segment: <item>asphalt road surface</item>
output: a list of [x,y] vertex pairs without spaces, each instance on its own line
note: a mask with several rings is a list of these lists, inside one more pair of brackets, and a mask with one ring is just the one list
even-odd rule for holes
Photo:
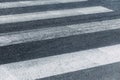
[[[51,19],[46,20],[46,19],[39,22],[39,20],[26,21],[22,22],[16,22],[7,24],[0,24],[1,32],[3,36],[1,38],[1,44],[4,43],[6,44],[10,42],[11,45],[1,47],[0,49],[1,59],[1,63],[5,63],[9,62],[18,61],[24,60],[31,59],[53,55],[57,54],[63,54],[68,52],[72,52],[76,51],[89,49],[94,48],[111,45],[116,44],[118,44],[120,39],[119,34],[119,16],[120,12],[119,13],[120,5],[119,7],[120,2],[117,0],[113,1],[113,0],[89,0],[87,2],[80,3],[78,2],[74,3],[70,3],[70,6],[68,3],[62,4],[62,6],[58,6],[59,8],[63,9],[64,7],[63,5],[67,5],[65,7],[68,8],[80,7],[87,6],[95,5],[104,6],[109,9],[114,11],[112,11],[103,13],[82,15],[80,16],[74,16]],[[24,39],[24,37],[27,35],[20,36],[23,40],[20,39],[21,44],[18,44],[12,45],[13,44],[18,42],[13,40],[19,40],[19,39],[19,34],[17,39],[15,35],[15,37],[11,35],[8,39],[4,38],[4,35],[3,35],[5,32],[8,33],[12,31],[13,32],[14,30],[17,31],[29,29],[29,30],[34,28],[35,29],[37,28],[42,29],[46,28],[50,29],[51,28],[50,26],[54,27],[64,26],[68,25],[68,27],[73,24],[73,28],[74,26],[74,24],[82,24],[87,27],[89,28],[86,28],[86,31],[92,28],[89,25],[94,26],[98,26],[97,28],[93,28],[94,29],[93,32],[95,33],[79,34],[76,35],[76,34],[72,36],[73,33],[69,36],[59,38],[44,40],[30,41],[24,42],[27,38]],[[113,30],[111,30],[112,28],[109,30],[102,31],[101,28],[100,27],[101,32],[97,32],[97,30],[99,27],[106,26],[106,25],[109,26],[113,27]],[[16,9],[11,8],[7,8],[9,12],[9,9],[13,9],[15,11],[11,11],[11,13],[7,12],[3,11],[6,10],[7,9],[2,9],[0,10],[4,10],[0,12],[2,12],[7,13],[11,14],[16,13],[20,13],[16,10],[19,10],[19,8],[14,8]],[[53,7],[49,7],[51,9],[57,8],[56,6],[58,5],[56,4],[57,5],[50,5]],[[29,8],[32,13],[34,9],[30,6],[30,8],[28,7],[26,8]],[[113,20],[114,19],[118,19],[118,20],[113,21],[109,22],[110,21],[107,22],[107,20]],[[60,34],[55,35],[55,37],[60,35],[62,32],[62,31],[60,33]],[[44,10],[48,8],[48,7],[45,7],[44,6]],[[44,34],[42,38],[46,37],[46,33],[44,37]],[[36,8],[36,9],[41,11],[41,9]],[[92,22],[99,22],[97,23],[91,23]],[[105,21],[106,19],[106,22],[102,22],[100,21]],[[102,26],[98,25],[100,24],[103,24]],[[117,26],[118,27],[114,29],[115,26]],[[53,29],[52,32],[57,29]],[[29,40],[32,37],[28,37]],[[85,23],[89,23],[90,24],[83,24]],[[72,5],[74,4],[79,4],[77,5]],[[23,11],[28,11],[23,9]],[[61,29],[61,30],[66,29],[66,28]],[[65,35],[65,33],[64,33],[61,35]],[[110,24],[106,24],[104,23],[108,23]],[[59,31],[60,29],[58,27],[58,29]],[[39,33],[39,32],[35,34],[35,35]],[[70,33],[67,32],[69,35],[71,32]],[[38,36],[36,37],[40,37],[42,36]],[[30,35],[33,34],[32,32]],[[86,5],[82,5],[85,4],[86,3]],[[2,13],[1,13],[1,17],[2,15]],[[39,24],[39,26],[36,25]],[[105,28],[105,27],[102,28],[102,29]],[[69,28],[68,31],[70,31]],[[83,32],[85,31],[84,29]],[[45,24],[44,22],[45,20]],[[9,55],[9,59],[8,57]]]
[[115,64],[111,64],[103,66],[92,68],[80,71],[73,72],[66,74],[55,76],[50,77],[42,79],[35,79],[38,80],[119,80],[120,78],[119,74],[120,76],[120,63],[113,63]]
[[[70,0],[52,1],[48,0],[41,2],[41,0],[35,0],[36,2],[32,0],[0,0],[0,74],[1,80],[59,80],[119,80],[120,70],[119,71],[120,61],[120,45],[119,47],[120,41],[120,0],[74,0],[76,1]],[[17,2],[22,1],[24,2]]]
[[[61,10],[66,9],[83,8],[88,7],[101,6],[115,11],[111,12],[101,13],[95,14],[79,15],[75,15],[71,13],[71,16],[66,16],[60,17],[53,19],[53,18],[51,19],[47,18],[49,19],[32,20],[31,22],[31,20],[12,23],[4,24],[0,24],[1,28],[0,26],[0,33],[7,32],[24,30],[35,29],[51,27],[56,26],[54,27],[68,25],[72,24],[76,24],[89,22],[93,21],[106,20],[110,19],[119,18],[119,9],[120,9],[119,5],[119,1],[115,0],[116,1],[97,0],[87,0],[89,1],[85,1],[81,2],[82,1],[67,3],[57,4],[43,5],[45,6],[41,5],[35,6],[19,7],[11,8],[6,8],[0,9],[0,15],[11,14],[11,15],[15,14],[26,13],[36,12],[40,12],[42,11],[44,15],[44,11],[46,14],[45,10],[46,11]],[[11,19],[10,17],[9,19]]]

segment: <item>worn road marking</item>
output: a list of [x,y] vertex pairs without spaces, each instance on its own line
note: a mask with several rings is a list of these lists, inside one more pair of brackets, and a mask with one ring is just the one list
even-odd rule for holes
[[95,22],[85,23],[81,24],[69,25],[56,27],[44,28],[40,29],[28,30],[22,31],[12,32],[0,34],[0,46],[4,46],[16,44],[28,42],[37,41],[51,39],[56,38],[65,37],[73,35],[77,35],[84,34],[88,33],[97,32],[108,30],[120,29],[120,19],[112,19],[114,20],[110,20]]
[[35,0],[31,1],[23,1],[9,2],[4,2],[0,3],[0,9],[10,8],[21,7],[34,6],[41,5],[54,4],[64,3],[75,2],[79,2],[88,1],[86,0]]
[[0,16],[0,24],[12,23],[21,22],[28,21],[39,20],[46,19],[55,18],[66,17],[71,16],[82,15],[93,14],[100,13],[104,13],[113,11],[113,10],[106,8],[102,6],[95,6],[91,7],[80,8],[70,9],[58,10],[50,11],[40,12],[28,13],[18,14],[10,15],[6,15]]
[[[86,69],[100,66],[114,63],[119,62],[120,62],[120,53],[116,52],[109,53],[109,49],[113,48],[115,46],[120,47],[120,45],[114,45],[112,46],[105,47],[94,49],[88,50],[75,52],[71,53],[65,54],[54,56],[43,58],[42,58],[31,60],[19,62],[7,64],[2,65],[2,67],[6,68],[8,71],[9,72],[17,78],[21,80],[32,80],[48,77],[62,74],[76,71]],[[116,50],[120,52],[120,49],[117,48]],[[102,50],[106,50],[107,52],[102,51]],[[0,67],[1,69],[1,65]],[[3,73],[2,75],[4,75]]]

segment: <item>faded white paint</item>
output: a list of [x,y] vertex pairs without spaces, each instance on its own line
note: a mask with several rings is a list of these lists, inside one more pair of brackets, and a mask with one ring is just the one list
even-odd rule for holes
[[4,67],[0,66],[0,80],[20,80],[18,79],[12,74],[6,69],[8,68],[6,68],[3,66]]
[[55,27],[46,28],[31,30],[29,30],[14,32],[2,34],[0,36],[0,46],[4,46],[9,45],[22,43],[34,41],[44,40],[56,38],[63,37],[65,37],[73,35],[82,34],[96,32],[115,29],[120,29],[120,19],[112,19],[114,20],[109,20],[96,22],[84,23],[80,24],[70,25]]
[[32,1],[23,1],[9,2],[4,2],[0,3],[0,9],[10,8],[21,7],[34,6],[41,5],[54,4],[64,3],[75,2],[79,2],[88,1],[86,0],[32,0],[34,1],[30,0]]
[[[120,62],[120,50],[120,45],[115,45],[111,46],[105,47],[94,49],[88,50],[75,52],[71,53],[65,54],[54,56],[43,58],[42,58],[31,60],[19,62],[7,64],[0,66],[0,69],[4,67],[4,68],[8,70],[8,73],[10,73],[18,79],[21,80],[33,80],[48,77],[61,74],[72,72],[85,69],[96,67],[100,66],[114,63],[119,62]],[[114,52],[110,52],[109,50],[113,50],[112,49],[116,50]],[[5,75],[3,74],[2,74],[3,76]],[[118,51],[119,51],[119,52],[115,52]]]
[[12,23],[19,22],[29,21],[38,20],[46,19],[55,18],[66,17],[71,16],[82,15],[93,14],[100,13],[104,13],[113,11],[113,10],[106,8],[102,6],[95,6],[91,7],[80,8],[70,9],[59,10],[49,11],[40,12],[28,13],[19,14],[9,15],[4,15],[0,16],[0,24]]

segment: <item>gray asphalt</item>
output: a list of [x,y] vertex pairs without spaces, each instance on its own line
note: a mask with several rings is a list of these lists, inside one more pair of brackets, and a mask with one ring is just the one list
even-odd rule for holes
[[84,70],[80,71],[78,71],[66,74],[59,75],[46,78],[42,79],[35,79],[38,80],[120,80],[120,63],[113,63],[115,64],[104,65],[106,66],[101,66],[97,67]]
[[[93,33],[87,34],[78,35],[62,38],[55,39],[42,41],[38,41],[20,44],[12,45],[8,46],[0,47],[0,62],[1,66],[3,64],[9,63],[22,61],[39,58],[56,55],[63,54],[71,52],[79,51],[96,48],[106,46],[117,44],[120,44],[120,29],[116,29],[118,30],[112,30],[100,32]],[[59,18],[55,19],[35,21],[23,22],[19,23],[5,24],[0,25],[0,33],[15,31],[19,31],[24,30],[34,29],[46,27],[65,25],[72,24],[84,23],[97,21],[113,19],[120,18],[120,1],[118,0],[89,0],[89,1],[85,6],[84,4],[86,3],[77,3],[57,4],[52,5],[38,6],[32,7],[20,8],[2,9],[0,11],[0,15],[6,14],[13,14],[25,12],[35,12],[48,10],[65,9],[72,8],[89,6],[98,5],[102,5],[106,7],[114,10],[114,12],[107,13],[101,14],[90,15],[82,16],[76,16]],[[114,63],[116,64],[107,65],[90,69],[85,70],[81,71],[74,72],[66,74],[55,76],[43,79],[36,79],[39,80],[119,80],[120,78],[120,63]],[[11,1],[16,1],[14,0],[0,0],[0,2]],[[39,27],[39,26],[43,26],[44,27]],[[32,27],[35,26],[37,27]]]
[[113,1],[111,0],[107,1],[109,0],[89,0],[88,2],[84,2],[80,3],[82,2],[68,3],[56,4],[40,6],[29,7],[15,8],[4,9],[0,9],[0,15],[21,13],[26,13],[42,11],[61,9],[68,9],[73,8],[94,6],[98,5],[99,7],[99,5],[104,6],[113,10],[114,10],[114,12],[104,13],[89,15],[85,15],[77,16],[66,17],[51,19],[40,20],[30,21],[23,22],[17,23],[1,24],[0,27],[0,33],[16,31],[26,30],[33,29],[37,29],[50,27],[54,27],[67,25],[74,24],[90,22],[96,21],[105,20],[111,19],[118,18],[120,17],[119,14],[120,16],[120,5],[119,7],[120,2],[117,0]]
[[[71,52],[83,50],[94,48],[111,45],[118,44],[120,43],[120,30],[118,29],[116,30],[112,30],[100,32],[87,34],[78,35],[62,38],[55,39],[42,41],[37,41],[24,43],[20,44],[12,45],[8,46],[0,47],[0,64],[2,64],[14,62],[26,60],[32,59],[49,56],[57,55]],[[0,25],[0,32],[8,32],[13,31],[30,29],[37,28],[41,28],[42,25],[45,25],[42,27],[46,28],[45,27],[55,26],[56,27],[62,25],[74,24],[91,22],[104,20],[115,19],[120,17],[120,5],[119,7],[120,1],[118,0],[114,0],[116,1],[110,0],[88,0],[90,1],[86,4],[91,3],[90,5],[94,3],[95,5],[99,3],[99,4],[114,10],[114,12],[101,14],[97,14],[84,16],[85,15],[80,16],[64,17],[65,18],[53,19],[49,20],[35,21],[19,23],[8,24]],[[67,7],[73,6],[74,2],[72,5],[68,5]],[[74,4],[78,4],[77,6],[79,6],[79,4],[80,3],[76,3]],[[53,10],[55,7],[54,5],[50,5],[53,6]],[[40,27],[37,26],[38,24]],[[61,8],[62,9],[64,6]],[[83,4],[82,6],[84,6]],[[93,2],[90,2],[91,1]],[[36,25],[36,28],[35,26]]]

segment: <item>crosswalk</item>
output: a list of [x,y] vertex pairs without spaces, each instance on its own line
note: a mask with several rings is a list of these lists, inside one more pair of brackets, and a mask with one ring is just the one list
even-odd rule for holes
[[[120,53],[119,47],[120,49],[119,40],[119,31],[115,31],[120,29],[120,19],[118,18],[112,18],[115,16],[119,16],[117,15],[119,14],[115,15],[116,10],[114,10],[114,8],[109,7],[109,5],[106,6],[102,3],[95,3],[95,5],[93,5],[94,2],[98,2],[93,0],[91,5],[89,2],[89,6],[84,5],[81,7],[73,7],[74,4],[67,6],[70,8],[65,8],[62,6],[58,6],[62,9],[57,9],[41,11],[39,8],[37,12],[31,11],[32,12],[27,11],[19,13],[1,14],[2,13],[7,13],[5,12],[0,12],[0,68],[0,80],[33,80],[42,79],[48,77],[60,75],[83,70],[87,69],[115,63],[120,61]],[[26,1],[22,0],[16,1],[18,0],[14,1],[8,1],[4,2],[4,1],[0,2],[0,11],[11,10],[12,8],[12,11],[16,11],[16,9],[29,7],[32,10],[34,6],[44,6],[51,5],[54,9],[55,5],[53,4],[59,4],[60,5],[72,3],[82,3],[82,2],[86,3],[92,0],[24,0]],[[83,49],[81,48],[86,46],[86,48],[92,46],[97,46],[93,48],[95,49],[90,48],[87,50],[80,50]],[[51,52],[58,55],[53,55],[41,57],[40,56],[51,54]],[[75,48],[76,48],[74,51],[70,50],[68,46],[73,47],[70,49]],[[34,54],[37,54],[37,58],[33,58]],[[81,37],[78,39],[72,39],[76,37]],[[64,53],[64,49],[66,49],[69,51],[65,52]],[[26,56],[27,54],[27,59],[25,59],[24,52]],[[52,24],[51,26],[46,24],[48,23]],[[85,19],[83,18],[88,18],[88,20],[83,20]],[[58,54],[56,53],[62,52],[62,54]],[[74,18],[78,18],[75,21]],[[45,21],[45,23],[42,23],[42,21]],[[47,49],[49,46],[50,50]],[[53,25],[51,19],[54,23]],[[31,25],[32,23],[32,28],[30,27]],[[45,24],[41,26],[40,24],[41,24]],[[14,28],[17,30],[12,30]],[[95,36],[93,37],[91,39],[91,36]],[[56,43],[57,41],[58,45],[54,43]],[[67,23],[71,23],[72,24],[67,24]],[[65,24],[66,25],[61,25],[61,24]],[[105,40],[103,39],[107,40],[109,41],[104,41]],[[112,36],[114,37],[110,37],[110,35]],[[113,40],[111,43],[109,42]],[[47,52],[47,54],[45,53],[43,52]],[[104,33],[105,35],[101,34]],[[80,23],[83,22],[84,21],[84,23]],[[47,28],[46,25],[48,26]],[[88,39],[90,40],[85,40]],[[33,46],[33,51],[32,49]],[[112,50],[114,51],[109,51]]]
[[105,8],[101,6],[93,6],[95,7],[80,8],[71,9],[63,10],[58,10],[52,11],[40,12],[30,13],[18,14],[10,15],[0,16],[0,20],[1,18],[0,23],[0,24],[11,23],[20,22],[29,21],[40,20],[44,19],[57,18],[71,16],[82,15],[86,14],[85,15],[89,14],[102,13],[107,12],[111,12],[112,10]]
[[40,5],[54,4],[64,3],[73,2],[77,2],[88,1],[86,0],[73,0],[75,1],[71,0],[52,0],[54,1],[50,0],[36,0],[34,1],[24,1],[10,2],[0,3],[0,9],[7,8],[21,7],[33,6]]
[[[1,73],[5,74],[4,71],[5,70],[6,70],[10,73],[7,73],[10,75],[9,79],[13,79],[11,77],[11,73],[14,77],[14,79],[12,80],[33,80],[41,78],[43,78],[56,75],[72,72],[79,70],[81,70],[94,67],[100,66],[113,63],[118,62],[120,61],[120,55],[119,51],[120,45],[116,45],[114,46],[106,47],[95,49],[83,51],[71,53],[55,56],[54,56],[43,58],[31,60],[20,62],[15,63],[7,64],[0,66],[0,71],[2,71]],[[109,53],[107,52],[113,48],[115,51],[116,52],[112,51]],[[4,77],[7,75],[2,76]],[[117,54],[115,55],[114,55],[115,53]]]
[[[50,28],[36,29],[23,31],[13,32],[8,33],[10,34],[6,33],[8,34],[5,33],[1,34],[0,38],[0,40],[1,38],[0,43],[1,48],[2,46],[6,46],[14,44],[24,43],[29,42],[43,40],[58,38],[62,37],[66,37],[68,36],[81,34],[90,33],[96,32],[105,31],[109,29],[110,30],[115,29],[119,29],[120,21],[120,19],[114,19],[116,20],[111,20],[96,22],[81,24],[72,25],[66,26],[61,26],[57,28],[55,27]],[[114,24],[116,25],[113,25]],[[92,26],[89,26],[90,25]],[[110,25],[112,26],[109,26]],[[92,28],[89,28],[90,27]]]

